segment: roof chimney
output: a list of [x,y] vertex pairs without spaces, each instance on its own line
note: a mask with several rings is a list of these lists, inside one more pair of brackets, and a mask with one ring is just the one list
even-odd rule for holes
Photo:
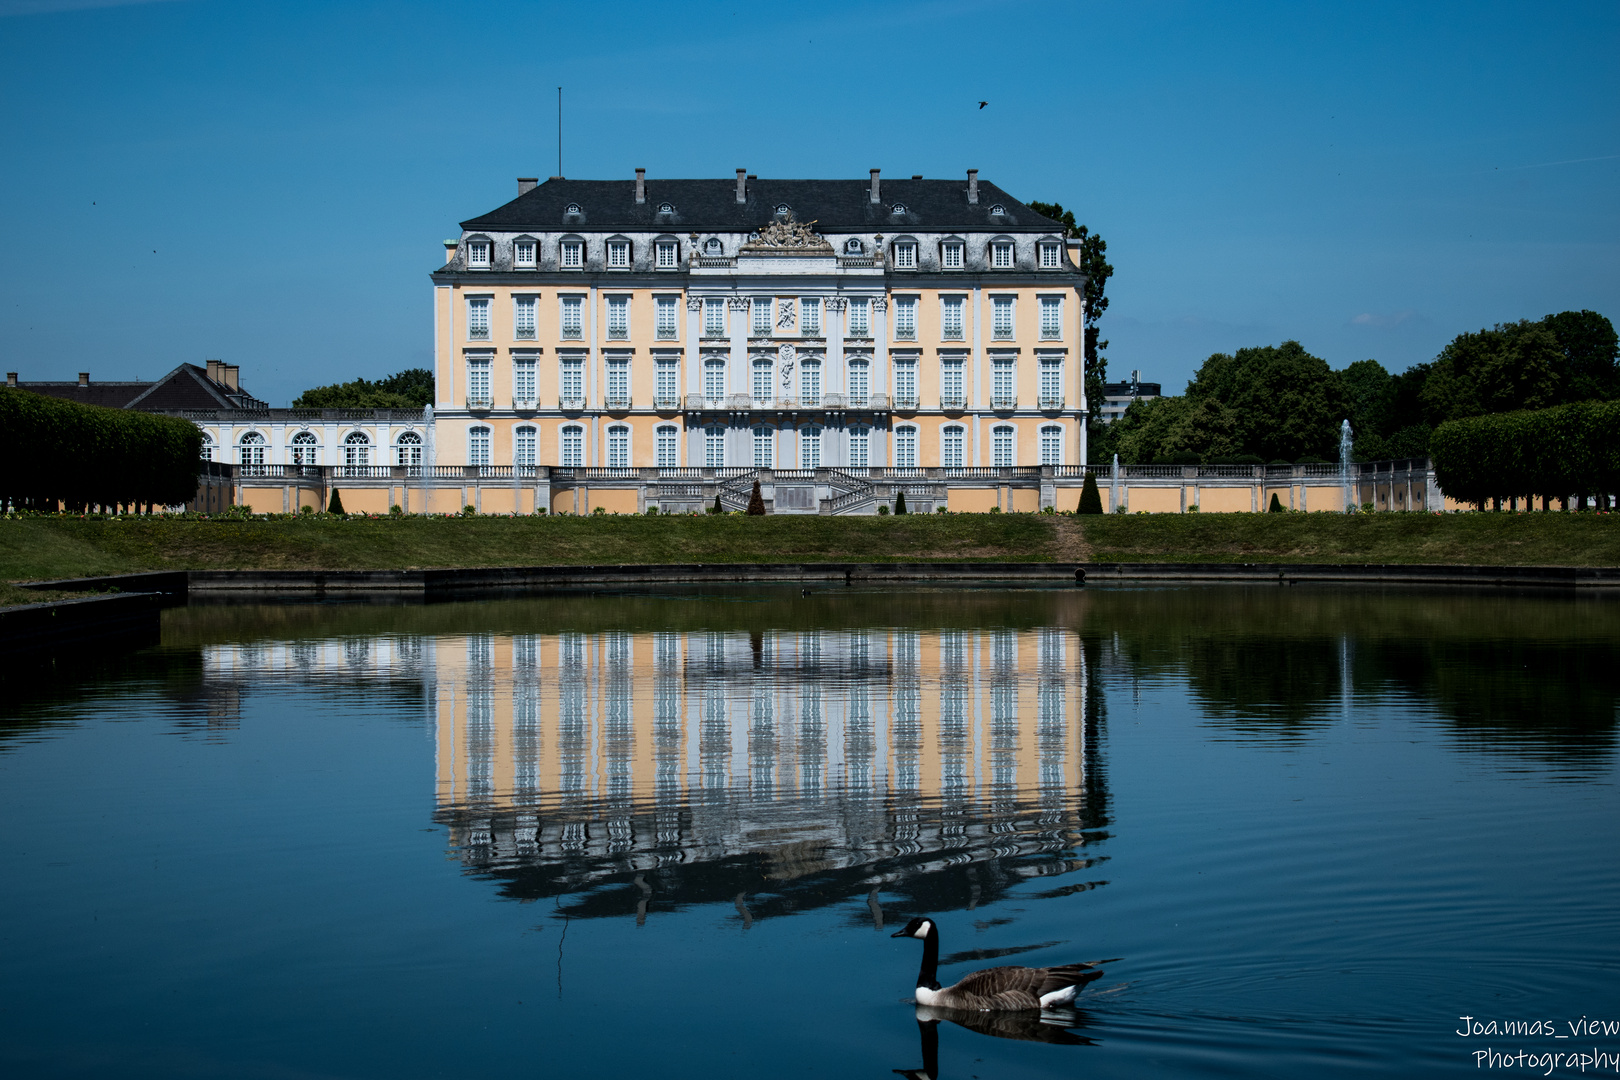
[[645,174],[645,168],[635,168],[636,177],[635,188],[635,201],[637,205],[646,203]]
[[967,169],[968,185],[967,203],[975,206],[978,202],[978,169]]
[[14,388],[18,386],[18,372],[8,372],[6,376],[6,383],[7,387]]
[[746,171],[743,167],[736,170],[736,203],[743,204],[747,202],[746,185]]
[[874,168],[870,170],[870,202],[874,204],[881,202],[880,189],[879,169]]
[[445,250],[445,264],[450,263],[454,258],[459,245],[457,240],[451,239],[447,239],[442,242]]
[[519,197],[534,189],[538,183],[538,178],[530,177],[517,177]]
[[206,360],[206,369],[207,377],[212,380],[218,382],[223,382],[223,377],[220,369],[223,365],[222,360],[212,359]]
[[78,378],[78,387],[85,388],[89,386],[89,372],[80,372]]
[[239,381],[239,365],[228,365],[220,362],[221,381],[232,390],[240,390]]

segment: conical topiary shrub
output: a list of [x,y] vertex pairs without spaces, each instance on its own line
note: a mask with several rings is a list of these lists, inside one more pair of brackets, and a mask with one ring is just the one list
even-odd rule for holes
[[346,514],[340,495],[339,489],[333,488],[331,494],[328,508],[328,512],[334,514]]
[[903,515],[908,513],[905,500],[904,491],[902,490],[897,493],[894,511],[895,515]]
[[1278,492],[1272,492],[1268,509],[1268,513],[1282,513],[1286,510],[1281,503]]
[[721,496],[717,493],[713,506],[710,510],[710,514],[719,515],[724,513]]
[[765,516],[766,510],[759,482],[756,478],[754,482],[747,510],[747,514],[751,516]]
[[1094,474],[1087,472],[1083,488],[1077,508],[1077,514],[1102,514],[1103,510],[1099,491]]

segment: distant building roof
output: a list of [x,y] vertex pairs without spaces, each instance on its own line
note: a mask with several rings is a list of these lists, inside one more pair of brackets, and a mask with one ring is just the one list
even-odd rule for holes
[[46,381],[18,382],[18,388],[87,405],[146,411],[159,411],[175,409],[218,409],[259,411],[268,405],[244,391],[210,375],[206,369],[185,362],[156,381],[96,381],[87,378],[79,381]]
[[1139,382],[1134,384],[1127,382],[1104,384],[1104,394],[1108,397],[1127,397],[1131,396],[1152,397],[1161,396],[1161,384],[1154,382]]

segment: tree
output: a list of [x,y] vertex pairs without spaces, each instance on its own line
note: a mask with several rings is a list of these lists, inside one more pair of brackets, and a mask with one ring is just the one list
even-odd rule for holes
[[328,512],[332,514],[346,514],[340,495],[340,490],[334,487],[331,492],[328,509]]
[[750,516],[763,516],[767,513],[762,495],[760,482],[756,479],[753,483],[751,494],[746,513]]
[[1279,494],[1274,491],[1271,495],[1268,510],[1269,513],[1283,513],[1285,510],[1281,503]]
[[1086,277],[1084,292],[1086,306],[1083,378],[1087,400],[1093,412],[1087,426],[1094,435],[1105,427],[1098,418],[1103,399],[1106,381],[1106,358],[1102,355],[1109,343],[1100,339],[1100,320],[1108,305],[1105,288],[1114,268],[1106,260],[1107,244],[1100,235],[1091,233],[1087,226],[1078,224],[1072,211],[1065,210],[1061,204],[1031,201],[1025,205],[1063,226],[1066,238],[1079,239],[1079,268]]
[[1212,457],[1236,455],[1240,450],[1237,415],[1216,398],[1196,399],[1188,397],[1163,397],[1133,401],[1121,418],[1115,422],[1118,451],[1122,461],[1128,464],[1179,463],[1172,460],[1179,456],[1196,463]]
[[1233,354],[1214,354],[1201,366],[1186,391],[1192,401],[1218,401],[1235,414],[1237,447],[1230,452],[1257,454],[1267,460],[1296,460],[1309,454],[1337,458],[1340,422],[1346,417],[1348,404],[1342,382],[1323,360],[1306,352],[1297,341],[1285,341],[1282,345],[1240,349]]
[[1620,339],[1609,319],[1591,310],[1547,315],[1541,325],[1555,336],[1561,358],[1555,367],[1561,384],[1560,401],[1611,400],[1620,395]]
[[1102,514],[1103,510],[1097,483],[1094,474],[1087,472],[1083,488],[1078,502],[1077,513],[1082,514]]
[[384,408],[417,409],[431,404],[434,399],[434,376],[427,368],[411,368],[373,382],[362,378],[343,383],[310,388],[291,403],[293,408]]
[[903,515],[908,514],[903,488],[897,494],[894,510],[894,514],[899,515]]
[[709,513],[716,515],[724,514],[724,510],[720,496],[717,492],[713,506],[710,508]]

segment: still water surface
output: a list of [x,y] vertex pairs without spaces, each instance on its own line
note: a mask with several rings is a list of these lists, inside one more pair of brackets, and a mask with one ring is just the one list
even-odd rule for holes
[[[871,592],[798,588],[576,596],[412,606],[200,605],[166,613],[162,647],[69,677],[8,673],[0,718],[0,1072],[49,1077],[882,1076],[932,1066],[940,1077],[1445,1075],[1481,1072],[1475,1050],[1620,1053],[1620,1035],[1458,1036],[1465,1022],[1620,1020],[1620,872],[1617,868],[1616,711],[1620,698],[1620,603],[1594,598],[1246,589]],[[985,965],[1112,959],[1074,1010],[993,1032],[919,1021],[908,1001],[921,949],[889,934],[922,912],[942,926],[945,982]]]

